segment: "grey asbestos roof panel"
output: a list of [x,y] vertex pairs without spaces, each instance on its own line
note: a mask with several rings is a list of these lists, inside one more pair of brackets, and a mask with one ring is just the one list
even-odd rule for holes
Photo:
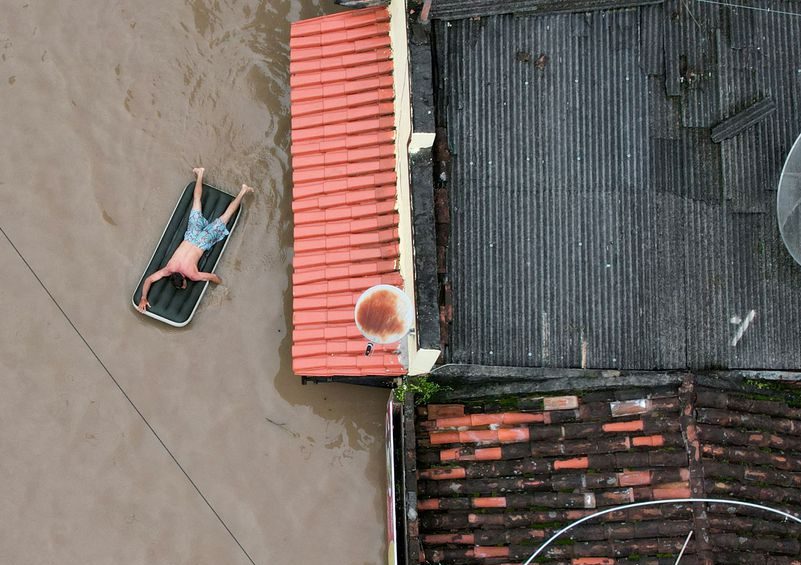
[[[448,361],[492,365],[642,369],[718,368],[791,369],[801,365],[801,271],[783,248],[775,221],[775,188],[784,158],[801,126],[801,18],[732,9],[726,6],[672,1],[633,9],[539,16],[504,15],[434,22],[440,88],[438,108],[445,114],[453,156],[450,186],[451,236],[448,257],[454,307]],[[776,111],[732,138],[714,144],[710,129],[766,95],[776,100]],[[756,314],[736,346],[730,346],[740,325],[752,309]]]
[[508,14],[517,14],[538,15],[554,13],[575,12],[620,8],[661,3],[663,0],[433,0],[431,14],[432,18],[452,19],[478,17],[489,15]]

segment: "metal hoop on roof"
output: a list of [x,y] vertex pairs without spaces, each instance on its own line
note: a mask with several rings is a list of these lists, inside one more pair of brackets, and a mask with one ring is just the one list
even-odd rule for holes
[[534,559],[540,555],[549,545],[563,534],[582,523],[603,515],[614,512],[640,507],[653,505],[683,503],[717,503],[749,507],[763,510],[777,514],[801,524],[801,518],[785,511],[772,508],[759,504],[741,501],[722,499],[700,498],[679,498],[677,499],[671,499],[641,502],[624,505],[606,509],[581,518],[575,521],[558,531],[542,544],[522,565],[530,565]]

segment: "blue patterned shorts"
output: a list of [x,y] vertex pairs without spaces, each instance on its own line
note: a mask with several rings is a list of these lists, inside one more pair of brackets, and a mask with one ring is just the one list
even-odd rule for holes
[[209,250],[218,242],[225,238],[230,232],[219,217],[210,223],[204,217],[200,211],[196,210],[191,210],[189,217],[187,229],[183,239],[205,251]]

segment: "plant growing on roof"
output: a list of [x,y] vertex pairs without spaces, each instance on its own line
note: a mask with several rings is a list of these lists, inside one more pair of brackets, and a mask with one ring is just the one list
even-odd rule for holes
[[415,405],[427,404],[435,394],[442,391],[450,390],[450,388],[441,385],[429,379],[429,374],[414,377],[404,376],[400,385],[396,387],[394,391],[395,399],[399,402],[404,402],[406,395],[410,393],[415,396]]

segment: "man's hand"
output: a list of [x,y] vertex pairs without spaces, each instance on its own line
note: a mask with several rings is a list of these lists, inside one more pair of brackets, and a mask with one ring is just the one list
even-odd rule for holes
[[152,284],[170,274],[174,271],[168,269],[165,267],[155,272],[146,278],[143,285],[142,290],[141,298],[137,308],[141,313],[145,313],[146,309],[151,306],[147,299],[148,294]]

